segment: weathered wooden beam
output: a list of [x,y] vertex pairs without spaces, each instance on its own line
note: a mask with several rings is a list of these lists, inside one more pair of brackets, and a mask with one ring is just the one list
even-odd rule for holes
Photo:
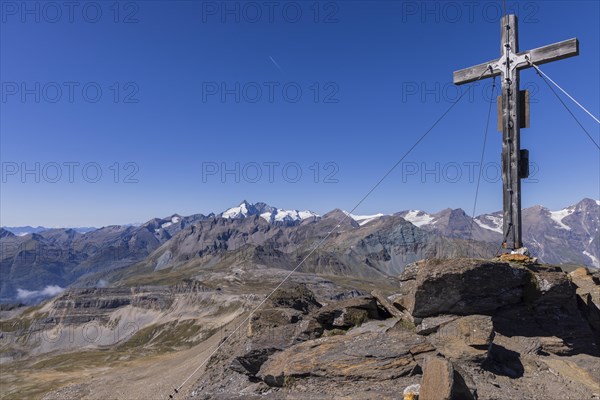
[[[528,55],[531,62],[537,65],[543,64],[579,55],[579,43],[578,39],[574,38],[568,40],[545,46],[524,52],[518,53],[519,56]],[[483,79],[500,75],[501,71],[489,71],[488,66],[497,63],[499,60],[491,60],[491,61],[453,72],[453,84],[460,85],[473,82],[480,78]],[[520,69],[530,68],[530,64],[525,64],[518,67]]]
[[501,71],[490,71],[488,67],[490,65],[497,62],[497,60],[493,60],[486,63],[456,71],[453,74],[453,83],[456,85],[460,85],[476,81],[481,77],[481,79],[489,78],[500,75]]
[[[521,206],[520,151],[520,137],[521,105],[519,101],[519,85],[520,77],[519,68],[513,70],[506,64],[502,82],[503,135],[502,154],[503,202],[503,235],[505,239],[503,247],[513,249],[522,248]],[[513,53],[518,53],[518,20],[516,15],[508,15],[502,18],[501,29],[501,49],[506,49]]]
[[[539,65],[579,55],[579,42],[577,38],[571,39],[545,46],[521,53],[519,54],[529,54],[530,61],[535,64]],[[526,68],[530,65],[526,65],[521,68]]]

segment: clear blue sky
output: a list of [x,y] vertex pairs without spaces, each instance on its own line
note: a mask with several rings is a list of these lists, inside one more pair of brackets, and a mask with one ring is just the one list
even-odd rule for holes
[[[59,3],[4,1],[0,1],[1,158],[2,162],[1,225],[94,226],[145,221],[155,216],[218,212],[245,199],[287,208],[309,209],[322,213],[337,207],[349,210],[449,106],[457,91],[451,84],[453,71],[499,57],[499,2],[322,1],[275,2],[271,9],[265,2],[125,1],[80,2],[73,10]],[[465,97],[356,212],[362,214],[419,208],[430,211],[461,207],[471,213],[476,188],[465,163],[479,163],[488,105],[486,95],[492,80],[487,80],[472,88],[473,96]],[[586,197],[600,198],[599,152],[531,69],[523,72],[521,86],[532,90],[531,128],[522,130],[522,146],[529,149],[535,172],[534,182],[523,183],[523,206],[542,204],[556,210]],[[508,9],[520,17],[520,48],[524,50],[578,36],[580,43],[580,56],[545,65],[541,68],[596,115],[600,114],[600,7],[598,1],[508,1]],[[477,214],[501,209],[501,184],[495,176],[501,147],[494,106],[485,156],[487,174],[481,185]],[[568,103],[596,141],[600,141],[599,125]],[[234,170],[240,170],[221,177],[222,167]],[[423,175],[424,169],[440,172]]]

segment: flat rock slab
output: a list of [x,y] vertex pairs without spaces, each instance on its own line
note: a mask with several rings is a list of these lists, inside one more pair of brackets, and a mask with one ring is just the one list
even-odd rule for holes
[[369,332],[361,334],[353,334],[326,337],[299,344],[284,351],[275,354],[263,365],[258,376],[271,386],[282,386],[291,378],[312,376],[330,379],[355,380],[387,380],[407,375],[414,371],[422,358],[423,354],[432,352],[434,348],[424,337],[405,331],[393,332],[389,331],[385,333],[377,333]]
[[368,321],[364,323],[357,327],[352,328],[345,334],[348,336],[366,333],[384,333],[388,331],[394,327],[400,320],[396,318],[391,318],[384,320],[378,320]]
[[428,335],[432,333],[437,332],[440,327],[459,318],[458,316],[452,315],[440,315],[440,316],[424,318],[421,322],[416,328],[416,332],[421,335]]

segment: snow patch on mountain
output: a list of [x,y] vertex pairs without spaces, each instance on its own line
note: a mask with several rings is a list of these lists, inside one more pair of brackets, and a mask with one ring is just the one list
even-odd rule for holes
[[592,260],[592,264],[597,268],[600,268],[600,260],[596,257],[590,253],[586,251],[584,251],[583,254],[588,257]]
[[423,211],[419,210],[410,210],[402,217],[406,220],[410,222],[414,225],[418,227],[429,224],[434,223],[434,217],[427,213]]
[[361,226],[367,224],[384,216],[386,215],[381,213],[370,215],[358,215],[350,214],[349,212],[345,211],[343,212],[355,221]]
[[261,214],[260,213],[260,217],[264,219],[268,222],[271,222],[272,212],[266,212]]
[[571,230],[571,227],[568,226],[561,221],[566,217],[570,215],[575,211],[573,207],[569,207],[558,211],[550,211],[550,218],[557,224],[559,228],[567,230]]
[[164,229],[170,226],[179,222],[180,221],[180,217],[175,215],[171,217],[170,221],[164,222],[166,223],[161,224],[161,228]]
[[475,221],[479,227],[503,234],[503,219],[501,216],[491,215],[484,215],[476,218]]

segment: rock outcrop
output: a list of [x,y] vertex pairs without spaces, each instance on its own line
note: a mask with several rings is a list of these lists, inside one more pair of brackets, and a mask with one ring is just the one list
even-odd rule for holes
[[407,281],[406,285],[412,286],[404,300],[404,306],[413,316],[421,318],[436,316],[442,314],[468,315],[473,314],[489,314],[501,307],[519,303],[523,296],[525,286],[531,278],[530,272],[525,268],[511,266],[505,262],[457,259],[459,260],[426,260],[421,262],[414,278]]

